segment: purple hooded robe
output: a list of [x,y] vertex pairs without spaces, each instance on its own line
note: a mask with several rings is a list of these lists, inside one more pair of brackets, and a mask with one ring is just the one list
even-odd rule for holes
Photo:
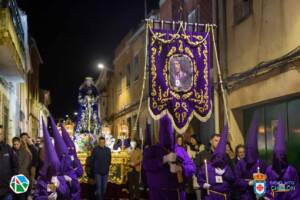
[[80,199],[80,186],[76,172],[73,167],[72,162],[71,156],[69,155],[69,151],[67,146],[63,139],[64,138],[60,135],[54,120],[50,115],[51,126],[52,125],[53,134],[55,142],[55,147],[57,154],[61,161],[61,174],[62,176],[66,175],[68,176],[73,180],[70,182],[68,182],[69,187],[71,192],[69,200],[77,199]]
[[[231,190],[231,186],[235,179],[234,173],[231,168],[227,162],[226,155],[226,147],[228,132],[228,128],[229,127],[225,126],[218,145],[211,158],[207,164],[207,170],[208,182],[210,185],[209,192],[202,187],[206,182],[206,173],[205,164],[201,166],[198,176],[198,182],[202,190],[203,200],[223,200],[227,199],[227,200],[231,199],[230,196]],[[222,171],[217,171],[218,168]]]
[[71,138],[66,130],[63,125],[61,125],[62,135],[63,138],[68,148],[69,152],[69,154],[71,157],[73,169],[75,170],[77,177],[81,177],[83,174],[83,168],[79,159],[78,158],[75,145]]
[[43,126],[44,146],[44,159],[42,167],[40,171],[40,176],[38,177],[35,191],[33,199],[36,200],[48,200],[48,196],[52,193],[47,191],[47,187],[51,182],[51,177],[56,176],[59,182],[59,186],[56,191],[58,196],[57,200],[58,199],[63,200],[68,200],[69,198],[69,188],[64,178],[64,177],[59,175],[61,166],[60,162],[54,148],[52,143],[50,137],[48,130],[44,123],[44,121],[42,121]]
[[[195,171],[195,166],[193,162],[189,157],[187,153],[183,148],[179,147],[174,149],[174,131],[170,120],[166,114],[160,121],[159,140],[159,144],[155,145],[149,147],[144,150],[143,165],[144,169],[146,173],[149,190],[149,200],[159,200],[163,199],[170,200],[185,200],[184,184],[194,175]],[[168,163],[163,164],[163,157],[173,151],[177,156],[177,160],[180,164],[182,168],[183,183],[179,183],[177,178],[177,174],[171,173]]]
[[258,166],[260,169],[260,173],[265,173],[267,166],[263,161],[259,159],[258,146],[257,138],[258,136],[258,115],[259,114],[255,113],[252,120],[247,134],[246,147],[245,146],[246,152],[246,157],[243,159],[238,161],[235,167],[235,173],[236,179],[235,184],[237,187],[239,191],[239,199],[244,200],[251,200],[256,198],[253,190],[253,186],[249,186],[249,181],[253,179],[253,174],[257,172]]
[[[272,165],[268,167],[266,172],[267,176],[267,192],[266,196],[270,199],[275,200],[300,200],[300,190],[298,174],[296,169],[292,166],[288,164],[287,159],[285,144],[285,130],[283,120],[279,119],[278,125],[275,137],[275,143],[273,153],[273,161]],[[292,181],[294,186],[293,190],[286,192],[278,192],[272,193],[271,188],[273,182],[278,182],[280,181],[284,183]]]

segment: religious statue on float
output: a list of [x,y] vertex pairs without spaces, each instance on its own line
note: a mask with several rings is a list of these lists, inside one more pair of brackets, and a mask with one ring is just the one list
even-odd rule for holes
[[83,151],[90,150],[97,137],[100,133],[101,124],[100,124],[98,104],[99,94],[95,86],[91,77],[87,77],[82,85],[80,86],[79,91],[78,99],[79,105],[79,109],[77,121],[75,128],[75,139],[77,148],[79,151]]

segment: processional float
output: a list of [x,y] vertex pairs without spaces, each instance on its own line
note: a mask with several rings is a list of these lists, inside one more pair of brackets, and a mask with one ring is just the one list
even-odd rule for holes
[[[127,168],[129,158],[127,153],[124,148],[114,149],[115,139],[111,135],[110,131],[107,131],[107,126],[102,126],[99,115],[98,100],[99,102],[99,94],[97,89],[95,86],[91,77],[87,77],[84,82],[79,88],[78,103],[79,101],[79,109],[77,119],[74,130],[74,140],[76,147],[78,156],[83,166],[86,166],[86,161],[92,150],[95,145],[97,145],[97,139],[101,136],[105,137],[106,141],[106,145],[112,150],[112,162],[109,173],[109,181],[118,184],[122,184],[126,182],[126,178],[128,167]],[[85,174],[81,181],[83,182],[87,182],[88,178],[85,170]],[[127,138],[124,136],[123,140]]]

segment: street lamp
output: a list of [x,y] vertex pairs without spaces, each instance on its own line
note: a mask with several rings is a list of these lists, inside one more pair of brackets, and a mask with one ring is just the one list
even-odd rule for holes
[[100,63],[98,65],[99,70],[100,69],[104,69],[104,64]]

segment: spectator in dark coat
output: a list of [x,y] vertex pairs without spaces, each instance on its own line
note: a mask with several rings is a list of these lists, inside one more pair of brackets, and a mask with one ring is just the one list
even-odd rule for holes
[[111,162],[111,150],[107,147],[105,145],[105,138],[100,136],[99,140],[99,144],[93,150],[92,155],[90,160],[92,171],[94,175],[96,182],[96,199],[99,200],[104,200],[106,189],[108,177],[109,169]]
[[220,135],[218,134],[213,134],[210,138],[210,147],[205,149],[205,150],[201,152],[196,156],[195,160],[196,166],[197,164],[197,169],[201,169],[200,168],[205,160],[210,160],[220,140]]
[[2,126],[0,126],[0,176],[0,199],[3,200],[12,200],[12,193],[9,186],[10,181],[12,176],[17,174],[18,165],[17,164],[17,159],[13,152],[12,148],[7,144],[6,144],[4,140],[4,136]]

